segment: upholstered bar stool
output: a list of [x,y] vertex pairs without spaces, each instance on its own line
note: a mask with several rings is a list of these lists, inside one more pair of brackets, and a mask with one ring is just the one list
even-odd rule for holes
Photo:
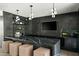
[[13,42],[15,43],[10,43],[9,46],[9,54],[12,56],[18,56],[19,54],[19,46],[23,43],[17,42]]
[[4,52],[8,53],[9,51],[9,44],[14,42],[9,40],[8,41],[4,41],[2,42],[2,46],[3,52]]
[[50,49],[41,47],[39,49],[38,47],[35,51],[34,49],[33,55],[36,56],[50,56]]
[[19,46],[19,56],[32,56],[33,54],[33,45],[28,44],[24,44],[24,45]]

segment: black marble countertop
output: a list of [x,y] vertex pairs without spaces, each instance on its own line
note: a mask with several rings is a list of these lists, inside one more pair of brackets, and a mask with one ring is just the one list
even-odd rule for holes
[[21,38],[17,38],[8,36],[9,37],[4,37],[4,40],[11,40],[15,42],[17,41],[18,43],[18,41],[24,43],[25,44],[29,44],[27,43],[32,44],[33,44],[33,48],[34,50],[38,48],[39,47],[43,47],[51,49],[51,57],[52,55],[56,55],[60,54],[60,39],[54,37],[50,37],[36,36],[26,36]]
[[30,43],[34,42],[32,43],[38,42],[36,43],[43,42],[53,44],[55,44],[61,39],[56,37],[52,37],[40,36],[30,36],[32,35],[23,37],[19,38],[13,37],[7,36],[9,37],[4,37],[4,40],[11,40],[15,41],[28,42],[32,42]]

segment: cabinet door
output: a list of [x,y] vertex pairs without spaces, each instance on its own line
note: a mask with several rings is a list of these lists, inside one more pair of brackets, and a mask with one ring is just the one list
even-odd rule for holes
[[77,46],[77,43],[76,38],[74,38],[68,37],[70,38],[66,38],[65,41],[65,48],[71,50],[76,50]]
[[71,39],[67,38],[65,40],[65,48],[67,49],[71,49]]
[[79,53],[79,37],[77,40],[77,50]]
[[71,38],[71,48],[74,50],[76,50],[77,46],[77,40],[76,42],[77,38]]

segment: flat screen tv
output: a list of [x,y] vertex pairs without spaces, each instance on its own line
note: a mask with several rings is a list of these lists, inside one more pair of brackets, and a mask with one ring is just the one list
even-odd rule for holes
[[55,21],[51,21],[53,22],[43,22],[42,25],[42,30],[57,30],[57,22]]

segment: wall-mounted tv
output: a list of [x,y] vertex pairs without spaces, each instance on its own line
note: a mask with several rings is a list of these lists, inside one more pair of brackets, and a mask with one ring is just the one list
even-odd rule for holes
[[43,22],[42,25],[42,30],[57,30],[57,22],[56,21],[52,21],[50,22]]

